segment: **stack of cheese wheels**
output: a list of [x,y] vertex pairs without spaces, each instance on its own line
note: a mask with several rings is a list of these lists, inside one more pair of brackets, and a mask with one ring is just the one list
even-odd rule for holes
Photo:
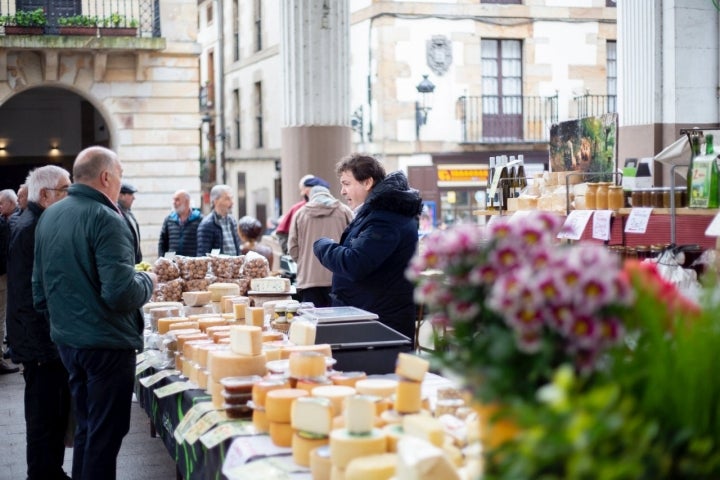
[[376,415],[380,416],[385,411],[392,408],[392,395],[396,392],[398,381],[393,379],[379,378],[368,378],[366,379],[358,380],[354,386],[358,394],[366,395],[374,397],[374,402],[376,409]]
[[229,350],[229,346],[225,345],[220,345],[216,343],[199,344],[196,349],[194,358],[198,369],[198,385],[202,388],[207,390],[211,381],[211,380],[208,368],[208,355],[211,350]]
[[329,434],[332,429],[333,409],[332,403],[326,398],[303,396],[293,401],[291,409],[291,425],[293,430],[292,443],[292,451],[293,459],[298,465],[310,467],[310,452],[320,446],[327,445]]
[[400,353],[397,360],[395,372],[399,379],[395,395],[394,408],[399,414],[418,413],[422,408],[422,398],[421,387],[423,379],[429,368],[429,362],[426,360],[415,355],[404,353]]
[[267,393],[273,390],[290,388],[290,384],[288,380],[284,378],[268,378],[260,381],[254,384],[252,390],[252,406],[253,410],[252,419],[254,428],[257,433],[267,433],[269,429],[269,424],[267,418],[265,406]]
[[460,474],[443,450],[426,440],[410,435],[405,435],[400,440],[398,444],[396,471],[396,479],[403,479],[432,480],[438,479],[449,480],[460,480]]
[[249,418],[252,413],[252,409],[248,404],[252,397],[252,389],[254,384],[261,381],[261,377],[256,375],[242,377],[226,377],[219,380],[223,388],[221,394],[223,398],[223,407],[228,418]]
[[292,443],[293,431],[291,421],[291,410],[293,402],[299,398],[309,396],[308,392],[304,390],[289,388],[270,390],[266,395],[265,402],[265,411],[268,423],[268,429],[271,440],[276,446],[283,447],[291,447]]
[[355,395],[347,398],[344,413],[346,427],[332,430],[330,434],[330,455],[332,466],[332,478],[344,478],[345,470],[353,459],[369,455],[387,453],[387,442],[384,431],[374,428],[375,413],[376,409],[374,400],[364,395]]
[[311,390],[311,395],[314,397],[326,398],[331,402],[333,409],[333,416],[340,416],[343,412],[345,402],[347,398],[356,394],[356,390],[352,387],[346,386],[339,386],[330,384],[332,385],[320,386],[316,387]]
[[257,337],[249,331],[236,331],[235,349],[242,352],[233,351],[232,342],[233,329],[248,327],[237,325],[231,328],[230,349],[209,350],[207,357],[207,367],[210,374],[208,381],[208,389],[213,397],[213,403],[218,408],[222,408],[224,402],[221,393],[220,379],[227,377],[243,377],[255,375],[263,376],[267,373],[266,358],[263,353],[250,354],[257,351],[261,351],[257,344]]
[[330,458],[330,450],[329,446],[322,446],[312,450],[310,454],[310,467],[312,480],[331,480],[332,464]]

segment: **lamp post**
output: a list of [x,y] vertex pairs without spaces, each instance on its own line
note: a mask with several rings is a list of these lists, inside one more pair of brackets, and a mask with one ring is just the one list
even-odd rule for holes
[[421,81],[416,87],[416,89],[421,96],[421,102],[416,101],[415,104],[416,130],[416,139],[420,140],[420,127],[426,124],[428,113],[432,107],[432,98],[435,86],[428,78],[428,75],[423,75],[423,79]]

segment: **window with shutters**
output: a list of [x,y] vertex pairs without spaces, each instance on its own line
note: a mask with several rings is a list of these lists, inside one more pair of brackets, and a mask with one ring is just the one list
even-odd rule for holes
[[515,139],[522,138],[523,99],[522,94],[522,44],[520,40],[504,39],[483,39],[481,44],[482,68],[482,110],[483,138],[500,138]]

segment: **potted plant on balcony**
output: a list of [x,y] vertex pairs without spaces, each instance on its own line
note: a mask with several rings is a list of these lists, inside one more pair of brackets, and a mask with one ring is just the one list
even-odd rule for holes
[[133,18],[129,19],[124,15],[114,12],[109,16],[102,19],[100,30],[100,36],[127,36],[134,37],[137,33],[138,21]]
[[0,25],[4,26],[4,31],[6,35],[16,34],[33,35],[42,35],[44,32],[44,28],[47,23],[47,18],[42,7],[37,9],[28,11],[18,11],[14,14],[0,16]]
[[59,32],[62,35],[96,35],[99,21],[97,16],[83,15],[77,15],[58,18]]

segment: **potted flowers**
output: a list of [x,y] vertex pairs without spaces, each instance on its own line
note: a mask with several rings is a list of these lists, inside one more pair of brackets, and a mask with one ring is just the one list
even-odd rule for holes
[[47,23],[47,18],[42,7],[37,9],[28,11],[18,11],[14,14],[0,16],[0,25],[4,26],[5,35],[15,34],[34,35],[42,35],[44,32],[44,28]]
[[133,18],[127,19],[125,15],[114,12],[109,16],[102,19],[100,30],[101,36],[136,36],[137,34],[138,21]]
[[62,35],[97,35],[98,18],[97,16],[83,15],[78,15],[62,17],[58,18],[59,32]]

